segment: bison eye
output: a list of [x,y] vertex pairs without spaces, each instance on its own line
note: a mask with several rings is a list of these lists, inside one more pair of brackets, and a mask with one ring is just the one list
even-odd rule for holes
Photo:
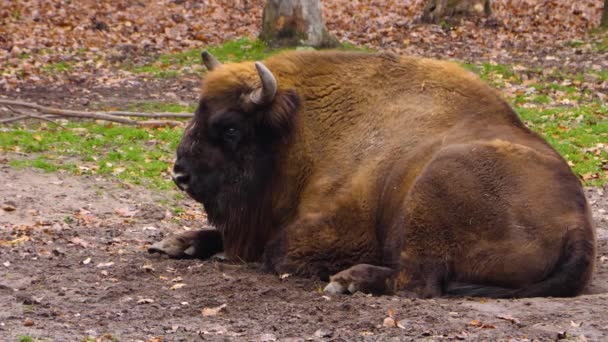
[[234,147],[236,146],[236,145],[239,141],[241,137],[241,132],[237,129],[233,127],[229,127],[224,130],[223,135],[223,139],[228,143]]

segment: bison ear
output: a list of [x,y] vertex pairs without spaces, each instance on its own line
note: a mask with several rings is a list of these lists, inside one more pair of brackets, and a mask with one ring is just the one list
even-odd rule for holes
[[295,91],[290,89],[285,91],[278,89],[273,102],[263,113],[263,120],[265,124],[276,136],[287,137],[292,133],[295,127],[297,119],[297,114],[300,104],[300,99],[298,95]]

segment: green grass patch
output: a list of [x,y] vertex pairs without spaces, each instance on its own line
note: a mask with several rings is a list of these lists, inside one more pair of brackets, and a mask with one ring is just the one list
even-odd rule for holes
[[49,172],[61,170],[75,174],[98,174],[116,178],[131,184],[141,184],[157,189],[173,188],[169,175],[169,171],[173,163],[174,155],[182,133],[182,127],[170,128],[148,129],[126,126],[108,125],[81,122],[68,124],[65,129],[48,129],[41,127],[22,127],[16,126],[0,135],[0,152],[17,152],[29,154],[29,158],[11,160],[8,164],[16,168],[32,167]]
[[559,107],[539,110],[519,107],[517,110],[520,116],[531,129],[541,134],[569,163],[575,172],[584,180],[587,185],[601,185],[608,181],[608,141],[608,106],[596,103],[575,108],[567,107]]
[[[514,107],[529,127],[543,136],[567,159],[574,170],[589,185],[599,185],[608,181],[608,159],[606,143],[608,139],[608,106],[598,99],[595,85],[608,79],[608,70],[586,70],[582,73],[569,73],[557,68],[547,70],[519,65],[508,65],[486,62],[460,64],[500,90],[503,95]],[[181,137],[182,128],[147,129],[125,126],[78,122],[68,124],[66,129],[50,129],[43,125],[25,127],[17,125],[0,134],[0,152],[17,152],[29,154],[28,158],[15,158],[8,163],[15,168],[33,167],[50,172],[60,171],[78,174],[101,174],[134,184],[141,184],[157,189],[173,188],[169,175],[177,145]],[[201,48],[175,53],[161,55],[151,63],[131,69],[157,77],[171,77],[190,72],[204,72],[200,59]],[[268,49],[265,44],[257,40],[240,39],[207,49],[222,62],[236,62],[246,60],[259,60],[281,51]],[[196,106],[152,101],[139,101],[116,105],[94,104],[95,109],[149,112],[193,112]],[[367,50],[356,46],[344,46],[345,50]],[[63,68],[52,66],[53,71]]]
[[196,104],[186,104],[152,101],[138,101],[134,102],[130,102],[110,105],[103,103],[92,103],[91,108],[102,111],[118,111],[141,112],[158,112],[181,113],[193,113],[196,109]]
[[[252,40],[245,38],[229,41],[220,45],[174,53],[162,54],[156,58],[156,60],[148,64],[134,67],[127,65],[123,67],[134,72],[146,74],[159,78],[169,78],[174,77],[191,72],[197,72],[201,73],[205,71],[201,64],[201,53],[203,49],[206,49],[221,62],[238,62],[252,60],[262,60],[270,56],[278,53],[282,51],[302,49],[308,49],[315,50],[312,48],[301,47],[280,49],[270,49],[263,41],[257,40]],[[340,50],[357,51],[371,51],[370,49],[349,44],[343,44]]]
[[68,72],[72,70],[72,67],[70,63],[65,61],[54,63],[53,63],[43,66],[42,69],[45,72],[51,74],[55,74]]
[[[204,70],[201,64],[201,53],[202,49],[194,49],[181,52],[166,54],[161,54],[154,62],[141,66],[131,68],[132,72],[149,74],[155,77],[161,78],[176,77],[185,72],[191,72],[196,71],[201,72]],[[222,62],[237,62],[247,60],[260,60],[278,52],[280,50],[270,50],[263,41],[257,40],[252,41],[246,38],[230,41],[220,45],[207,47],[207,50]]]
[[520,80],[516,77],[516,73],[513,71],[511,66],[507,65],[493,63],[487,62],[477,64],[467,63],[459,63],[462,67],[472,72],[477,74],[480,78],[493,84],[496,86],[501,86],[504,82],[502,81],[509,80],[516,81]]
[[602,33],[602,35],[596,41],[594,45],[596,50],[599,52],[608,52],[608,29],[606,29],[600,33]]
[[603,82],[608,76],[608,70],[587,70],[583,73],[569,73],[559,69],[545,70],[538,68],[515,67],[491,63],[468,64],[462,63],[463,67],[477,74],[484,80],[501,90],[503,95],[514,107],[521,117],[531,129],[541,134],[569,162],[575,173],[581,177],[587,185],[601,185],[608,182],[608,106],[596,98],[593,91],[582,85],[588,82]]

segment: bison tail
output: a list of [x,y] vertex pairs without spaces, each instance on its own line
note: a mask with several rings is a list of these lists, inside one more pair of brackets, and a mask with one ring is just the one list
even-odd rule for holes
[[494,298],[515,298],[538,297],[570,297],[579,294],[585,287],[589,281],[593,271],[595,256],[595,239],[591,229],[578,230],[570,230],[566,235],[566,241],[561,256],[552,272],[542,281],[519,288],[505,288],[496,286],[458,282],[449,282],[446,287],[444,293],[450,296],[470,296]]

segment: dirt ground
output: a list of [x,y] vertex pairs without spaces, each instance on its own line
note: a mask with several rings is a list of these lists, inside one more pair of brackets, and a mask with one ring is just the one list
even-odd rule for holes
[[[263,272],[255,265],[229,264],[221,261],[173,260],[148,254],[145,247],[168,234],[206,225],[204,215],[197,204],[188,200],[166,200],[174,197],[170,192],[156,193],[143,188],[126,186],[107,179],[11,168],[5,163],[15,155],[0,156],[0,323],[0,341],[14,341],[25,335],[51,341],[78,341],[92,335],[100,340],[137,341],[249,340],[255,341],[354,340],[553,340],[600,341],[608,338],[608,189],[588,188],[587,195],[593,209],[599,240],[599,250],[596,277],[585,295],[569,299],[539,298],[516,300],[487,300],[478,298],[417,300],[388,296],[375,297],[363,295],[326,295],[320,291],[323,283],[294,277],[281,278]],[[397,326],[383,323],[389,315],[395,319]],[[179,215],[171,214],[176,206],[186,211]]]

